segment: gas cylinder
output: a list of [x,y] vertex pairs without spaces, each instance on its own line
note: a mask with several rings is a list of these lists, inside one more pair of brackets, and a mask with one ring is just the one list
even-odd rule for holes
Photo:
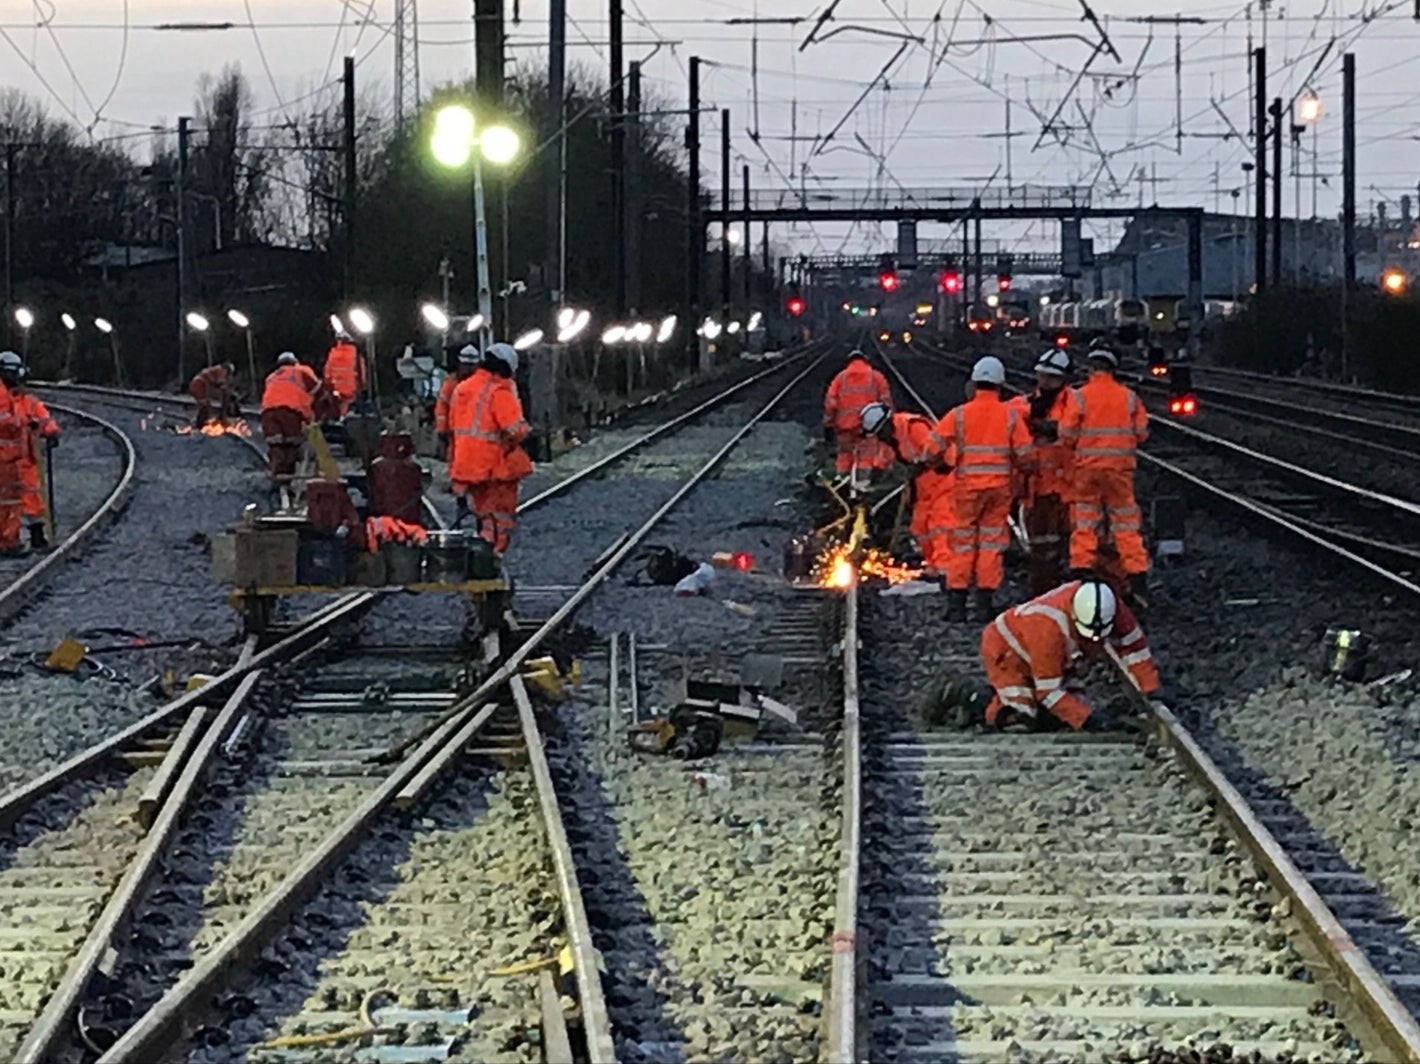
[[423,469],[412,460],[413,444],[411,435],[390,433],[381,438],[381,455],[372,463],[369,481],[369,508],[372,515],[395,517],[410,523],[423,525],[421,502],[423,482]]

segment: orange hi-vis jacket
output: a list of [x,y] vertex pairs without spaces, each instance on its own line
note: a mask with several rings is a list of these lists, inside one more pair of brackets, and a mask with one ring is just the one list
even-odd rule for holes
[[897,413],[892,415],[893,438],[897,456],[903,463],[918,467],[913,478],[919,500],[924,496],[933,496],[949,483],[950,470],[946,467],[946,445],[936,434],[932,421],[921,414]]
[[456,387],[451,404],[449,422],[452,435],[452,451],[449,467],[451,481],[463,484],[520,480],[532,472],[532,463],[520,445],[530,432],[513,381],[480,367]]
[[[1060,388],[1052,398],[1042,420],[1056,423],[1056,439],[1033,434],[1033,448],[1030,490],[1031,497],[1042,495],[1055,495],[1068,498],[1073,464],[1072,447],[1060,436],[1060,426],[1079,405],[1079,394],[1069,386]],[[1009,403],[1027,421],[1028,429],[1043,395],[1038,391],[1030,395],[1017,396]]]
[[1012,471],[1029,461],[1032,451],[1031,436],[1025,420],[995,392],[982,389],[971,399],[949,411],[936,426],[936,435],[947,444],[948,461],[953,467],[959,483],[979,487],[1002,487],[1010,485]]
[[1078,405],[1067,411],[1060,424],[1060,437],[1073,451],[1074,469],[1133,470],[1136,466],[1137,447],[1148,438],[1148,417],[1143,403],[1134,392],[1106,373],[1096,373],[1077,389]]
[[[0,382],[0,467],[10,467],[10,471],[17,474],[19,467],[28,456],[27,435],[21,396]],[[0,503],[5,502],[7,498],[0,498]]]
[[20,419],[25,436],[25,445],[21,461],[25,463],[33,463],[33,441],[35,437],[58,437],[60,429],[58,425],[51,416],[46,406],[39,397],[27,391],[12,393],[15,406],[16,416]]
[[436,401],[434,410],[435,422],[435,430],[437,434],[443,435],[449,432],[450,409],[454,392],[463,379],[455,375],[449,375],[443,380]]
[[[1089,708],[1065,684],[1083,658],[1099,654],[1098,645],[1081,636],[1072,618],[1072,602],[1080,581],[1071,581],[1048,593],[1001,613],[993,623],[996,632],[1029,669],[1032,687],[1028,689],[1000,688],[997,693],[1005,703],[1034,703],[1061,718],[1082,720],[1089,715]],[[1144,632],[1131,612],[1121,601],[1117,606],[1113,629],[1104,642],[1107,652],[1125,667],[1139,690],[1147,695],[1160,687],[1159,677]]]
[[314,418],[313,397],[321,386],[320,380],[310,367],[299,363],[279,366],[266,379],[261,404],[262,411],[274,408],[286,408],[298,411],[308,421]]
[[224,402],[232,386],[232,378],[224,366],[216,365],[205,369],[195,375],[190,383],[189,394],[199,401],[219,406]]
[[823,424],[843,434],[857,434],[861,427],[861,412],[864,406],[877,402],[892,406],[890,388],[884,375],[861,359],[855,358],[836,375],[825,394]]
[[323,381],[330,390],[343,399],[354,399],[364,386],[364,367],[354,344],[344,341],[337,341],[328,352],[323,369]]

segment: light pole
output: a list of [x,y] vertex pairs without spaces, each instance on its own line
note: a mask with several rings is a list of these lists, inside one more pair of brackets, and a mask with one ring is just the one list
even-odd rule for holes
[[[1308,88],[1297,99],[1295,110],[1295,120],[1291,127],[1295,174],[1296,225],[1297,229],[1295,244],[1297,282],[1301,281],[1301,256],[1300,221],[1302,216],[1301,167],[1301,138],[1307,127],[1311,125],[1315,139],[1317,124],[1323,112],[1321,100],[1314,91]],[[1316,161],[1314,156],[1313,163],[1313,219],[1315,216],[1316,186]]]
[[239,310],[229,309],[226,315],[232,324],[243,330],[248,354],[249,373],[254,394],[258,388],[258,384],[253,337],[249,318]]
[[484,323],[480,336],[480,347],[486,350],[491,340],[487,332],[492,319],[492,296],[489,272],[485,202],[482,174],[482,159],[497,165],[505,165],[516,157],[520,149],[520,139],[513,129],[493,124],[479,132],[473,112],[463,104],[446,105],[437,112],[430,146],[437,163],[452,169],[460,168],[472,161],[473,173],[478,291],[478,309]]
[[365,338],[366,352],[366,374],[367,386],[371,395],[377,402],[378,398],[375,369],[376,365],[375,344],[376,321],[368,310],[358,306],[346,313],[352,327]]
[[124,383],[116,333],[113,325],[107,319],[100,317],[94,319],[94,326],[109,338],[114,368],[116,384],[121,387]]
[[24,306],[15,307],[14,315],[15,320],[22,332],[22,357],[28,362],[28,348],[31,329],[35,321],[35,316],[29,308]]
[[72,367],[76,346],[77,338],[76,333],[77,321],[69,312],[63,312],[60,316],[63,325],[67,333],[67,341],[66,352],[62,375],[65,380],[72,380]]
[[209,320],[199,312],[188,312],[185,319],[188,327],[203,336],[207,355],[207,367],[210,368],[213,364],[213,348]]

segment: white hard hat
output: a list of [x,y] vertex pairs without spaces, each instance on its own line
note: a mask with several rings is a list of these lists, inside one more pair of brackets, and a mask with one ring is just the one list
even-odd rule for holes
[[860,412],[861,425],[863,436],[869,436],[876,435],[887,422],[890,416],[890,409],[883,403],[876,402],[864,406]]
[[298,358],[293,352],[285,351],[279,355],[277,361],[278,365],[292,365],[298,363]]
[[506,364],[512,372],[516,372],[519,362],[518,354],[512,345],[504,342],[499,342],[491,345],[486,354]]
[[1081,582],[1072,599],[1072,614],[1077,630],[1088,639],[1103,640],[1112,631],[1117,609],[1115,593],[1108,585],[1096,579],[1088,579]]
[[850,350],[846,357],[848,361],[856,358],[866,359],[866,356],[862,350],[855,347],[854,349]]
[[1005,384],[1005,369],[1003,363],[997,358],[993,356],[986,356],[977,361],[972,371],[971,378],[973,382],[990,384],[999,386]]
[[1119,365],[1118,357],[1113,350],[1106,347],[1101,347],[1089,350],[1088,357],[1091,362],[1101,362],[1106,364],[1113,369],[1117,369]]
[[480,353],[475,345],[470,344],[465,346],[459,351],[458,358],[458,362],[462,364],[477,364],[480,360]]
[[0,352],[0,369],[19,370],[23,368],[23,360],[19,354],[9,350]]
[[1044,352],[1039,358],[1034,367],[1036,372],[1063,376],[1068,376],[1071,366],[1070,358],[1067,353],[1056,348],[1051,348]]

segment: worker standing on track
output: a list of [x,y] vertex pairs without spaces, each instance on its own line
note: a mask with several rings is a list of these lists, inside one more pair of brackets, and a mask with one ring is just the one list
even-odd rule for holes
[[19,355],[11,351],[0,352],[0,557],[17,557],[27,553],[20,540],[23,485],[21,465],[25,440],[25,432],[15,391],[21,384],[23,373],[23,361]]
[[1037,387],[1033,393],[1012,399],[1011,405],[1026,419],[1033,441],[1033,460],[1019,492],[1025,513],[1024,524],[1029,542],[1029,582],[1031,595],[1041,594],[1061,583],[1071,526],[1070,504],[1072,472],[1072,449],[1060,438],[1060,425],[1079,404],[1079,396],[1067,383],[1070,371],[1070,357],[1063,351],[1052,348],[1042,354],[1035,365]]
[[450,411],[454,392],[458,385],[472,375],[477,367],[481,357],[477,348],[470,343],[459,351],[456,372],[446,376],[441,385],[434,409],[435,430],[446,459],[451,457],[450,441],[451,437],[450,423]]
[[42,400],[24,385],[29,372],[23,369],[19,381],[11,390],[17,416],[21,422],[25,437],[20,452],[20,472],[22,491],[21,509],[24,524],[28,527],[31,550],[47,551],[50,545],[46,533],[47,508],[45,499],[41,496],[39,467],[41,446],[50,450],[58,445],[60,430]]
[[324,385],[337,400],[340,418],[346,416],[355,398],[366,389],[365,367],[349,333],[342,329],[337,331],[335,341],[327,354],[323,369],[322,378]]
[[883,403],[872,403],[862,409],[860,417],[862,433],[866,436],[875,436],[890,447],[897,459],[914,470],[908,484],[912,511],[910,531],[917,543],[924,563],[923,579],[939,579],[945,576],[950,547],[948,537],[950,532],[952,476],[950,467],[946,463],[946,446],[935,432],[933,422],[925,416],[907,413],[893,413]]
[[1138,446],[1148,438],[1148,417],[1143,403],[1134,392],[1114,379],[1119,358],[1105,345],[1089,351],[1090,378],[1077,389],[1078,404],[1067,411],[1058,428],[1061,439],[1072,451],[1072,532],[1070,540],[1070,566],[1076,575],[1089,574],[1099,565],[1101,523],[1108,514],[1109,531],[1127,579],[1131,596],[1138,602],[1146,602],[1145,585],[1149,562],[1141,532],[1141,513],[1135,496],[1134,475]]
[[236,394],[235,365],[228,362],[209,367],[196,374],[190,383],[189,392],[198,404],[193,426],[200,428],[214,420],[221,420],[240,413],[236,408]]
[[288,351],[279,355],[277,367],[266,379],[261,402],[261,429],[267,443],[270,473],[274,477],[288,477],[294,474],[304,440],[306,427],[314,420],[314,401],[324,387],[312,368],[301,363],[295,354]]
[[948,462],[954,468],[951,510],[950,552],[947,559],[948,621],[966,621],[969,588],[975,583],[978,619],[988,620],[994,610],[994,594],[1004,577],[1004,555],[1009,543],[1009,518],[1013,479],[1031,458],[1031,436],[1024,417],[1002,400],[1000,390],[1005,382],[1004,364],[992,355],[979,359],[972,371],[968,401],[948,412],[936,426],[936,435],[947,445]]
[[849,353],[847,364],[832,380],[825,395],[823,421],[826,439],[837,444],[836,468],[839,473],[849,473],[855,468],[867,471],[886,469],[892,462],[891,450],[875,437],[865,437],[861,431],[861,410],[870,404],[879,403],[891,408],[892,404],[890,388],[884,375],[870,365],[862,350],[854,349]]
[[522,444],[530,432],[513,379],[519,355],[509,343],[494,343],[483,356],[481,364],[455,388],[450,408],[449,423],[452,434],[452,451],[449,464],[451,491],[455,494],[460,518],[472,510],[479,534],[500,554],[506,552],[515,523],[519,482],[533,471],[533,465]]
[[1147,696],[1160,688],[1160,680],[1143,631],[1132,614],[1103,580],[1070,581],[1043,595],[999,614],[982,632],[981,653],[987,678],[995,693],[985,712],[986,725],[1007,728],[1041,726],[1040,708],[1072,729],[1080,730],[1092,712],[1073,678],[1080,665],[1103,655],[1111,656],[1126,670],[1135,686]]

